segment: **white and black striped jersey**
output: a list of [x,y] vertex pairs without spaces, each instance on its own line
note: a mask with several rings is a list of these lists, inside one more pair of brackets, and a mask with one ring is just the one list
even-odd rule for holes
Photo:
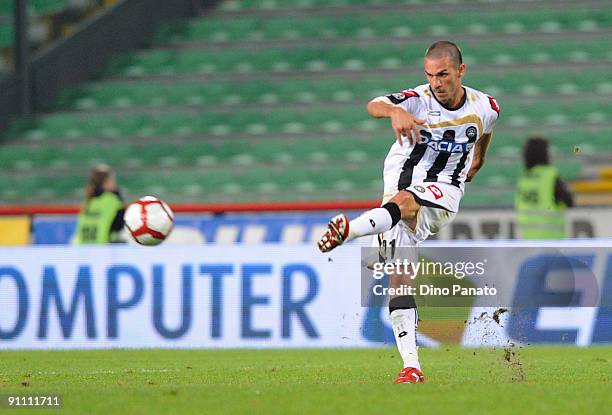
[[426,125],[418,126],[421,138],[420,142],[411,146],[405,136],[401,146],[396,141],[391,148],[385,164],[385,170],[398,170],[397,190],[406,189],[412,182],[436,182],[447,183],[457,187],[463,192],[465,181],[473,159],[474,145],[482,135],[491,133],[500,113],[500,109],[495,99],[477,90],[464,86],[464,98],[456,109],[450,109],[438,101],[428,83],[411,89],[381,97],[401,107],[418,118],[426,120]]

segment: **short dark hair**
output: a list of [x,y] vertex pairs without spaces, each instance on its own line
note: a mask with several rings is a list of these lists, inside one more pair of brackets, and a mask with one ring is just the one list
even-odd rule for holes
[[546,165],[550,164],[548,146],[549,148],[549,143],[548,139],[541,137],[530,137],[525,143],[523,151],[523,158],[526,168],[529,169],[538,165]]
[[452,62],[453,62],[458,66],[463,63],[462,54],[460,49],[457,45],[452,42],[448,41],[438,41],[429,46],[426,52],[425,58],[437,59],[441,58],[445,56],[449,56]]

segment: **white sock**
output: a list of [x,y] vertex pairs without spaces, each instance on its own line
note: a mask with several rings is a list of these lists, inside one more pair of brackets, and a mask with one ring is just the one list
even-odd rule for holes
[[390,313],[391,322],[397,346],[404,363],[404,368],[409,367],[413,367],[420,370],[420,364],[418,358],[418,354],[416,342],[417,312],[415,308],[408,309],[397,309]]
[[385,232],[392,228],[392,217],[388,210],[384,208],[377,208],[364,212],[363,214],[349,222],[349,234],[347,240],[351,240],[355,238],[367,235],[373,235]]

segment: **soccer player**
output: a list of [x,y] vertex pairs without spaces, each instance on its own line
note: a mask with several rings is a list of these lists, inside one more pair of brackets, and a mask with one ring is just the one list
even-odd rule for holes
[[[349,222],[347,215],[341,214],[331,219],[325,232],[318,242],[319,250],[327,252],[347,241],[367,235],[377,235],[382,247],[408,246],[415,247],[453,220],[458,210],[466,182],[471,181],[484,163],[486,153],[492,137],[493,127],[499,116],[500,109],[495,99],[477,90],[461,85],[466,69],[460,50],[452,41],[438,41],[427,49],[424,59],[424,70],[428,83],[401,92],[375,98],[367,104],[367,112],[374,118],[389,118],[396,138],[384,162],[384,193],[381,207],[370,210]],[[390,320],[404,367],[394,383],[416,383],[425,381],[417,355],[416,332],[418,320],[415,299],[411,296],[396,296],[389,299]],[[390,275],[390,287],[398,287],[403,284],[398,276]]]

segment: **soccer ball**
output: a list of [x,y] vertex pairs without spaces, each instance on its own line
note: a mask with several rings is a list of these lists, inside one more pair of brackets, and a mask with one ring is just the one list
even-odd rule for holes
[[174,224],[174,214],[168,205],[163,201],[153,196],[144,196],[137,201],[129,205],[126,210],[124,216],[125,227],[136,242],[142,245],[152,246],[160,244],[169,235],[173,228]]

